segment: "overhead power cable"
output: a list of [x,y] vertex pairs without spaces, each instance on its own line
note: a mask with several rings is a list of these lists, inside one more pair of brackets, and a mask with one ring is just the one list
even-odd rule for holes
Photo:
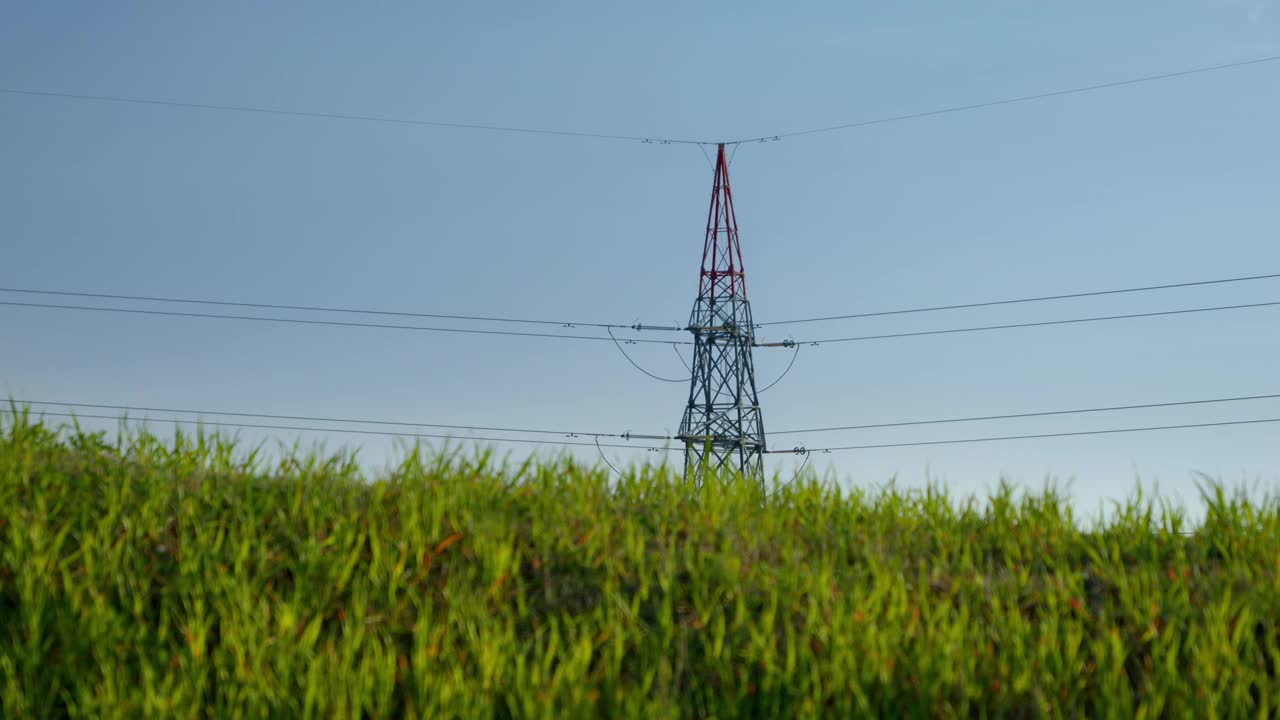
[[919,112],[746,138],[722,141],[577,131],[487,124],[452,122],[345,113],[304,111],[241,105],[187,102],[138,97],[33,90],[18,88],[0,88],[0,93],[17,96],[218,111],[438,128],[465,129],[469,130],[659,144],[711,145],[722,143],[729,145],[780,140],[786,138],[864,127],[1025,102],[1232,69],[1277,61],[1280,56],[1268,56],[1248,60],[1115,81]]
[[793,342],[814,345],[832,343],[875,340],[951,334],[1035,327],[1057,326],[1071,324],[1154,317],[1277,306],[1280,302],[1257,303],[1163,311],[1033,322],[970,327],[897,333],[811,340],[797,340]]
[[1269,56],[1247,60],[1103,83],[1039,93],[971,104],[947,107],[928,111],[832,125],[738,140],[735,143],[776,141],[781,139],[850,129],[963,112],[1068,95],[1092,92],[1100,90],[1182,77],[1278,61],[1280,56]]
[[795,363],[800,349],[800,345],[794,345],[793,350],[793,355],[783,372],[773,381],[757,392],[763,393],[771,389],[779,383],[788,375]]
[[[636,435],[629,433],[610,433],[546,429],[519,428],[496,426],[482,426],[420,422],[362,419],[334,417],[272,414],[205,410],[71,402],[16,399],[11,402],[21,405],[50,406],[76,408],[106,409],[127,412],[154,412],[279,420],[407,427],[421,427],[476,431],[522,433],[558,435],[569,437],[591,437],[628,439]],[[669,439],[664,436],[643,435],[643,439]]]
[[1085,431],[998,436],[928,441],[855,445],[810,449],[799,447],[792,450],[772,450],[770,454],[798,454],[877,449],[943,445],[980,443],[1017,440],[1073,437],[1172,430],[1280,423],[1280,418],[1263,419],[1126,428]]
[[[429,332],[460,333],[467,334],[585,340],[611,342],[610,337],[602,336],[455,328],[432,327],[344,321],[251,316],[140,309],[31,303],[12,301],[0,301],[0,306],[7,306],[132,314],[158,316],[234,320],[321,326],[354,327]],[[630,342],[643,343],[676,344],[692,345],[690,341],[635,339]]]
[[[791,478],[786,482],[775,488],[770,497],[778,495],[785,489],[795,483],[799,478],[808,464],[812,456],[809,452],[803,452],[803,460]],[[783,451],[786,452],[795,452],[793,451]]]
[[[176,318],[200,318],[226,320],[244,320],[248,322],[322,325],[332,327],[391,329],[401,331],[479,334],[486,336],[539,337],[557,340],[577,340],[615,342],[607,336],[582,336],[578,334],[520,332],[512,331],[484,331],[480,329],[423,327],[419,325],[398,325],[378,323],[356,323],[339,320],[309,320],[298,318],[261,318],[251,315],[222,315],[211,313],[180,313],[174,310],[144,310],[131,307],[100,307],[84,305],[58,305],[0,300],[0,306],[27,307],[56,310],[79,310],[97,313],[122,313],[126,314],[172,316]],[[894,338],[936,336],[947,334],[999,331],[1018,328],[1033,328],[1140,318],[1156,318],[1167,315],[1182,315],[1227,310],[1239,310],[1280,305],[1280,301],[1272,302],[1251,302],[1241,305],[1223,305],[1212,307],[1192,307],[1182,310],[1164,310],[1153,313],[1133,313],[1122,315],[1107,315],[1059,320],[1044,320],[1034,323],[1014,323],[963,328],[952,328],[901,333],[873,334],[869,336],[842,337],[789,341],[772,345],[792,347],[800,344],[817,346],[825,343],[888,340]],[[643,338],[635,338],[627,342],[656,343],[660,345],[692,345],[691,341],[647,340]],[[771,346],[770,342],[761,346]]]
[[327,306],[261,303],[120,294],[0,287],[0,292],[8,293],[44,295],[149,302],[204,305],[279,310],[371,315],[504,323],[551,325],[563,327],[584,327],[641,330],[658,330],[671,331],[684,329],[665,326],[649,326],[637,323],[631,325],[544,319],[515,318],[509,317],[431,313]]
[[604,453],[603,449],[596,437],[595,442],[596,448],[600,457],[613,472],[620,478],[626,478],[609,459]]
[[[607,330],[609,337],[613,342],[622,356],[637,370],[649,377],[655,380],[671,383],[685,383],[689,382],[691,378],[674,379],[662,377],[652,373],[646,370],[633,359],[629,355],[622,346],[622,344],[613,334],[611,329]],[[627,342],[634,342],[634,340],[627,340]]]
[[691,375],[693,371],[689,363],[684,358],[680,353],[678,348],[673,342],[673,350],[677,356],[680,360],[682,364]]
[[[312,305],[265,303],[156,296],[5,287],[0,287],[0,292],[148,302],[203,305],[278,310],[459,320],[463,321],[550,325],[568,328],[585,327],[622,330],[676,332],[686,330],[679,326],[588,322],[479,315],[469,315]],[[757,323],[756,327],[887,316],[1016,304],[1213,285],[1280,278],[1280,273],[1267,274],[1063,294],[892,310]],[[67,306],[33,305],[39,307],[72,307]]]
[[887,316],[1028,303],[1151,291],[1192,287],[1280,278],[1280,273],[1268,274],[1126,288],[1021,298],[891,310],[830,316],[794,319],[759,323],[755,324],[757,328],[768,326]]
[[774,431],[769,434],[773,436],[778,435],[871,429],[943,424],[1055,416],[1188,406],[1274,399],[1280,399],[1280,394],[1256,395],[1155,403],[1097,407],[1063,410],[952,418],[824,427],[793,430]]
[[[771,450],[768,454],[806,454],[844,451],[977,443],[1019,440],[1073,437],[1128,433],[1280,423],[1280,418],[1111,429],[1087,431],[998,436],[960,439],[842,446],[811,449],[800,447],[790,450]],[[194,424],[222,427],[365,435],[397,437],[424,438],[507,443],[571,446],[585,446],[666,452],[677,448],[669,447],[628,445],[517,438],[477,437],[459,437],[450,435],[264,424],[194,421],[183,419],[169,418],[150,421],[177,424]],[[121,421],[118,416],[87,414],[45,412],[40,416]]]
[[307,118],[364,122],[410,126],[460,129],[510,133],[663,144],[715,144],[708,141],[616,134],[497,125],[439,121],[344,113],[303,111],[252,106],[172,101],[149,98],[42,91],[12,88],[0,88],[0,93],[13,95],[123,104],[141,105]]
[[[334,433],[395,437],[443,439],[482,442],[512,443],[545,445],[603,447],[661,452],[671,449],[666,447],[588,442],[518,438],[486,437],[460,437],[452,435],[402,432],[383,430],[364,430],[344,428],[332,428],[232,422],[195,420],[176,418],[148,419],[148,421],[178,424],[193,424],[248,429],[260,429],[328,433]],[[40,414],[45,417],[63,417],[80,419],[121,420],[118,416],[89,414],[47,412]],[[10,411],[0,411],[1,415]]]
[[[7,287],[0,287],[0,292],[132,301],[236,307],[262,309],[457,320],[463,321],[550,325],[567,328],[584,327],[625,330],[674,332],[686,330],[678,326],[589,322],[495,316],[434,313],[328,306],[247,302],[141,295],[102,293]],[[1224,284],[1280,278],[1280,273],[1255,275],[1094,291],[891,310],[756,323],[755,327],[877,317],[1039,302]]]

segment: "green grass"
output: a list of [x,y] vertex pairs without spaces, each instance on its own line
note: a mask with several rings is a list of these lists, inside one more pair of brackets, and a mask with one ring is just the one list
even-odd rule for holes
[[437,456],[413,450],[382,478],[364,478],[350,457],[297,454],[282,462],[255,460],[218,436],[184,435],[166,440],[131,432],[122,440],[44,425],[19,413],[0,426],[0,712],[5,717],[635,717],[1275,717],[1280,639],[1280,504],[1271,499],[1252,502],[1209,485],[1205,522],[1187,537],[1179,510],[1136,497],[1088,533],[1053,489],[1024,497],[1005,487],[982,500],[924,493],[844,491],[811,477],[768,498],[742,483],[711,481],[696,493],[665,468],[638,468],[624,479],[562,459],[506,467],[487,454]]

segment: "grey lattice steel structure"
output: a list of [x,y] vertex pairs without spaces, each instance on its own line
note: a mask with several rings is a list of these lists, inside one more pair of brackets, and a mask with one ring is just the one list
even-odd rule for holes
[[752,315],[747,297],[744,272],[724,145],[720,144],[718,150],[701,267],[699,295],[691,314],[688,328],[695,337],[689,398],[677,438],[685,443],[686,477],[699,484],[709,468],[734,469],[750,480],[763,483],[762,453],[766,450],[763,424],[756,386],[752,354],[754,342]]

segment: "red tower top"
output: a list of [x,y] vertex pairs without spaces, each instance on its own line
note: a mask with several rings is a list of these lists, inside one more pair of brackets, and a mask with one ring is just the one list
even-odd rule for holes
[[701,270],[699,296],[705,298],[726,298],[731,297],[746,298],[745,279],[729,178],[724,144],[719,144],[713,188],[708,217]]

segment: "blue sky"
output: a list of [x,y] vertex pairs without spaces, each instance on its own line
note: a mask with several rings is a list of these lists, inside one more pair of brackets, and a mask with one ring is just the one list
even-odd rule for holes
[[[9,4],[0,10],[0,87],[625,134],[711,138],[777,133],[1280,54],[1280,8],[1263,1],[1158,2],[806,4],[802,10],[758,3],[432,3]],[[0,286],[618,322],[683,323],[695,296],[711,168],[697,148],[413,127],[0,95]],[[732,169],[745,264],[757,321],[1278,272],[1280,63],[1009,106],[741,147]],[[322,328],[1,308],[0,392],[20,398],[610,431],[674,432],[688,388],[642,377],[607,344]],[[1277,309],[803,348],[792,374],[762,398],[767,430],[1279,392]],[[813,465],[850,483],[941,481],[959,493],[981,492],[1002,477],[1032,488],[1052,476],[1069,482],[1083,512],[1128,493],[1138,477],[1173,497],[1194,500],[1193,472],[1273,487],[1280,469],[1278,426],[1261,426],[814,455]],[[1280,284],[1273,282],[793,327],[795,337],[853,335],[1280,300]],[[1216,407],[801,436],[808,447],[1280,417],[1280,401]],[[627,348],[653,373],[675,377],[683,370],[668,346]],[[388,456],[390,441],[332,435],[328,446],[358,444],[372,463]],[[759,351],[762,385],[786,367],[786,351]],[[654,458],[648,453],[610,452],[615,463]],[[770,461],[785,476],[796,458]]]

